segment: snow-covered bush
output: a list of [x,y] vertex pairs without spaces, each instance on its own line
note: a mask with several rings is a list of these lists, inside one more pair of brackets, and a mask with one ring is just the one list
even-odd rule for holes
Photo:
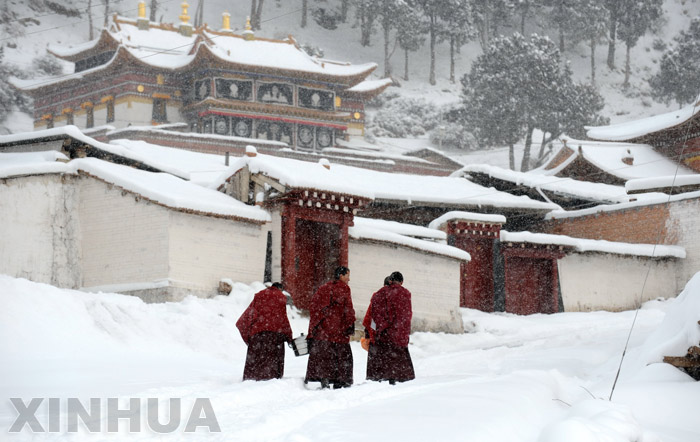
[[367,127],[368,132],[377,137],[392,137],[396,138],[413,137],[424,135],[436,127],[440,120],[440,112],[436,106],[422,99],[401,97],[397,95],[382,105],[382,106],[370,120]]
[[463,124],[448,122],[439,125],[430,132],[430,140],[434,145],[448,148],[468,150],[475,150],[479,148],[478,142],[473,134],[465,128]]

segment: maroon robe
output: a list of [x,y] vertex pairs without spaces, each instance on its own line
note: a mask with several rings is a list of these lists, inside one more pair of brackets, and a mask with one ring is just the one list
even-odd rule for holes
[[284,370],[284,343],[292,340],[292,331],[286,313],[286,298],[280,290],[274,287],[270,287],[257,293],[249,306],[240,317],[236,324],[244,341],[248,346],[243,378],[245,380],[265,380],[282,377]]
[[410,292],[397,283],[390,286],[385,287],[373,295],[367,314],[363,323],[369,330],[371,341],[368,353],[367,372],[367,379],[379,381],[388,380],[393,383],[397,381],[401,382],[415,379],[415,374],[408,347],[412,315],[411,298]]
[[350,335],[354,334],[355,313],[353,308],[350,287],[339,279],[325,284],[319,288],[312,298],[310,306],[310,320],[308,333],[309,345],[309,358],[305,381],[321,382],[325,384],[331,383],[335,386],[350,386],[353,382],[353,359],[349,341]]

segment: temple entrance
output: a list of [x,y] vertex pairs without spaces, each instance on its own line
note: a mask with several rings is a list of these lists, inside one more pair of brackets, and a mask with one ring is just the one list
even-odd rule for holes
[[493,267],[493,238],[486,238],[459,237],[456,246],[469,252],[472,258],[470,262],[461,264],[461,270],[462,276],[460,282],[460,306],[488,312],[494,312],[494,290]]
[[335,268],[340,265],[341,235],[340,225],[321,222],[317,222],[304,219],[296,219],[295,224],[297,251],[295,259],[296,293],[301,305],[307,305],[315,292],[320,286],[332,279]]

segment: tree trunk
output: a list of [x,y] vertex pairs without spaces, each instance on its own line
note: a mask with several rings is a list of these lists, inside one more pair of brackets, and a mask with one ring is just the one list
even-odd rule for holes
[[301,23],[301,27],[304,28],[307,26],[308,4],[308,0],[302,0],[302,8]]
[[631,47],[628,42],[626,45],[626,51],[625,72],[625,76],[624,81],[622,86],[626,88],[629,87],[630,73],[630,57]]
[[537,162],[539,166],[540,164],[541,166],[544,155],[544,151],[546,143],[547,137],[546,138],[546,133],[543,133],[543,134],[539,151],[538,157],[538,161]]
[[596,39],[593,35],[590,40],[590,44],[591,66],[591,83],[594,87],[596,85],[595,74],[595,59],[596,43]]
[[404,73],[404,80],[407,81],[409,80],[409,53],[408,49],[404,49],[405,54]]
[[[559,49],[563,60],[563,56],[565,48],[565,44],[564,27],[563,22],[560,21],[559,26]],[[563,18],[564,12],[564,1],[560,1],[558,6],[559,8],[559,16]]]
[[367,11],[364,7],[360,15],[361,26],[361,46],[370,46],[371,42],[371,33],[373,24],[374,16]]
[[104,6],[105,4],[104,17],[104,27],[107,27],[109,15],[109,0],[105,0]]
[[534,127],[528,125],[525,143],[522,161],[521,166],[521,171],[524,172],[528,171],[530,167],[530,152],[532,144],[532,138]]
[[151,0],[150,13],[149,21],[154,22],[156,21],[156,17],[158,5],[158,1],[156,0]]
[[349,0],[341,0],[341,22],[345,23],[347,20],[348,13],[349,9]]
[[389,25],[385,19],[383,24],[384,38],[384,67],[385,65],[384,73],[384,77],[391,77],[391,68],[389,59],[390,57],[389,52],[389,48],[390,32]]
[[255,29],[255,25],[254,20],[255,22],[255,16],[257,8],[256,6],[257,4],[257,0],[251,0],[251,9],[250,16],[251,28]]
[[254,29],[256,30],[260,30],[262,21],[261,19],[264,0],[258,0],[257,11],[256,9],[255,16],[255,25]]
[[510,170],[515,170],[515,161],[514,148],[514,144],[511,143],[509,146],[509,164]]
[[94,30],[92,12],[91,10],[92,6],[92,0],[88,0],[87,9],[88,20],[89,28],[89,40],[93,40],[94,38]]
[[436,35],[437,29],[436,31],[435,15],[433,14],[430,18],[430,75],[429,82],[432,86],[436,84],[435,68],[435,53]]
[[525,28],[526,18],[529,8],[529,4],[526,3],[523,12],[521,16],[521,22],[520,31],[521,35],[525,36]]
[[612,1],[612,5],[610,11],[609,35],[608,48],[607,64],[610,70],[615,70],[615,48],[616,38],[617,16],[617,3]]
[[453,35],[450,40],[450,81],[451,83],[455,83],[455,38]]

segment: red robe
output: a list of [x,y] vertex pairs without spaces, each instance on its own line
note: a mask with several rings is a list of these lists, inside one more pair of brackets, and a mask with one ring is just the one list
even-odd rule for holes
[[284,343],[292,340],[292,333],[286,312],[286,299],[283,293],[277,288],[271,287],[257,293],[249,306],[240,317],[236,324],[244,341],[248,346],[243,378],[245,380],[263,380],[281,378],[284,372]]
[[412,314],[411,301],[411,295],[409,291],[397,283],[379,290],[373,296],[363,323],[370,334],[371,342],[368,353],[366,379],[377,381],[404,382],[416,378],[408,347]]
[[349,343],[350,335],[354,332],[355,314],[352,303],[350,288],[346,283],[336,280],[325,284],[319,288],[312,298],[310,306],[310,321],[308,334],[309,340],[309,357],[305,382],[320,382],[324,385],[333,384],[334,387],[347,387],[353,383],[353,360],[351,348]]
[[343,344],[349,343],[349,338],[352,333],[347,333],[355,324],[355,312],[352,303],[350,287],[342,281],[336,280],[322,285],[313,296],[310,305],[310,320],[308,334],[309,339],[319,340]]
[[264,331],[282,333],[290,340],[292,339],[292,332],[286,311],[286,298],[280,290],[274,287],[269,287],[255,294],[254,299],[238,320],[236,324],[245,343],[249,344],[250,338],[254,335]]
[[403,347],[408,347],[412,315],[411,293],[399,284],[393,284],[390,286],[384,287],[373,295],[370,306],[368,309],[369,319],[366,315],[363,325],[368,326],[365,322],[374,320],[375,341],[391,342],[394,346]]

